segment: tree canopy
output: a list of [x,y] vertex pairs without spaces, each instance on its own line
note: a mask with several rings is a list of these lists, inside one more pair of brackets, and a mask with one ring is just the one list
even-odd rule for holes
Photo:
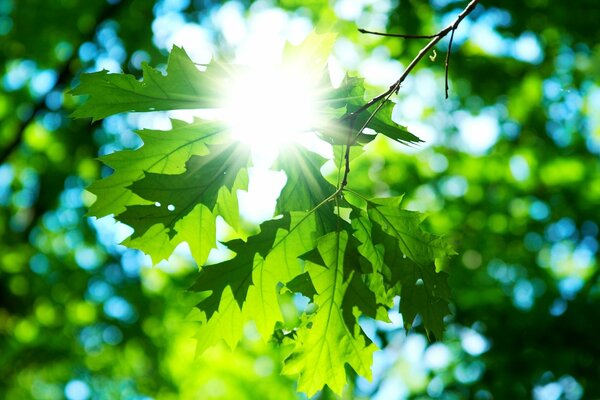
[[[467,7],[467,2],[312,1],[252,2],[144,0],[46,2],[26,0],[0,2],[1,67],[0,126],[0,397],[12,399],[159,398],[302,398],[306,394],[320,398],[499,398],[574,399],[599,397],[599,346],[594,334],[598,316],[598,214],[600,195],[599,131],[598,8],[590,1],[551,6],[543,2],[480,2],[412,67],[414,57]],[[332,145],[331,161],[303,147],[282,150],[267,173],[260,166],[261,155],[239,140],[222,139],[231,128],[209,115],[167,111],[216,107],[240,68],[257,59],[256,70],[283,53],[283,59],[316,60],[319,66],[302,64],[302,73],[328,85],[316,100],[320,138]],[[250,201],[253,195],[275,191],[272,206]],[[274,102],[271,117],[294,118]],[[246,98],[233,110],[240,115],[253,98]],[[363,112],[362,107],[384,93],[386,98]]]

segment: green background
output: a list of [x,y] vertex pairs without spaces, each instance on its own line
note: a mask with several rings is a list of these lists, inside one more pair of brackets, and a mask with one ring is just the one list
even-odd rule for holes
[[[408,334],[400,326],[363,322],[367,331],[385,350],[375,356],[374,383],[358,379],[349,386],[344,398],[543,399],[600,399],[600,344],[596,330],[600,322],[598,243],[600,191],[600,9],[593,0],[576,0],[566,3],[531,0],[526,1],[483,1],[457,32],[450,62],[450,98],[443,95],[446,42],[439,44],[434,62],[425,58],[399,92],[394,118],[429,142],[416,148],[398,147],[378,138],[352,168],[349,187],[374,195],[406,193],[409,208],[429,213],[428,230],[449,237],[459,253],[443,267],[450,273],[454,302],[444,342],[428,343],[420,325]],[[133,133],[139,122],[136,117],[116,116],[99,123],[67,118],[77,101],[65,93],[76,84],[80,73],[111,66],[140,77],[142,60],[156,66],[166,62],[165,29],[175,31],[188,22],[207,31],[216,55],[225,59],[236,53],[218,17],[226,7],[248,18],[278,7],[287,18],[305,21],[339,35],[335,53],[343,68],[369,78],[367,65],[406,66],[424,42],[360,35],[356,27],[377,28],[391,32],[426,34],[439,30],[466,5],[456,1],[283,1],[279,2],[153,1],[0,0],[0,399],[141,399],[145,398],[256,399],[298,398],[292,380],[279,375],[281,355],[249,334],[240,349],[215,348],[194,360],[194,325],[186,318],[194,300],[185,292],[197,268],[183,261],[152,268],[141,254],[116,245],[118,235],[110,221],[91,221],[84,216],[93,199],[83,189],[104,173],[95,156],[140,144]],[[368,91],[374,96],[393,82],[374,81]],[[325,390],[319,398],[334,398]]]

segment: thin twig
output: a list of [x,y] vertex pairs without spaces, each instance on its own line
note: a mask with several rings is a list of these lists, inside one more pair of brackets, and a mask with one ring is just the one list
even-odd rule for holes
[[430,39],[436,37],[440,35],[440,33],[438,33],[430,35],[423,35],[405,34],[401,34],[387,33],[371,31],[360,28],[357,30],[361,33],[366,34],[370,34],[379,36],[390,37],[394,37],[408,39]]
[[[413,59],[396,82],[389,87],[386,91],[373,98],[358,109],[344,116],[341,121],[352,120],[375,104],[381,102],[362,127],[358,132],[350,143],[352,145],[358,138],[361,132],[391,96],[392,94],[397,93],[404,81],[421,60],[437,43],[449,33],[452,33],[450,44],[451,45],[454,32],[463,19],[475,9],[480,0],[471,0],[465,8],[452,23],[440,31],[436,34],[431,36],[431,40],[425,45]],[[341,185],[337,192],[341,192],[347,183],[347,179],[349,172],[349,163],[347,163]],[[351,145],[346,147],[346,157],[349,158],[350,149]],[[446,62],[450,61],[447,58]]]
[[[350,150],[349,150],[352,144],[352,136],[350,133],[352,133],[354,120],[353,120],[349,128],[349,132],[346,145],[345,156],[344,154],[345,162],[345,168],[344,173],[340,187],[344,188],[347,184],[347,178],[350,171]],[[360,131],[365,128],[360,128],[359,133]],[[338,171],[338,177],[339,175],[339,169]]]
[[345,153],[346,167],[344,171],[342,182],[341,186],[339,187],[338,192],[341,192],[347,184],[348,180],[348,176],[350,172],[350,152],[351,146],[355,144],[360,136],[362,132],[367,126],[389,98],[392,93],[389,93],[384,101],[380,102],[377,107],[374,111],[361,126],[354,136],[351,136],[352,130],[352,126],[350,127],[348,137],[348,141],[346,147]]
[[445,60],[445,99],[448,99],[449,83],[448,85],[449,64],[450,57],[454,35],[456,28],[453,28],[451,32],[448,48]]
[[407,67],[398,80],[393,84],[383,93],[375,97],[355,111],[344,116],[344,120],[353,118],[390,94],[397,91],[402,83],[420,61],[438,42],[450,32],[455,29],[466,16],[472,12],[480,0],[472,0],[463,11],[459,14],[454,22],[443,29],[424,46]]

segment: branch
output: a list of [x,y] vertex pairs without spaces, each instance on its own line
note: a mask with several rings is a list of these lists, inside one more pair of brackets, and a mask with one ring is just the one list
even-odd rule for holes
[[[430,35],[431,39],[418,53],[404,71],[397,81],[393,84],[384,92],[373,98],[355,111],[344,116],[341,121],[353,120],[360,114],[368,109],[376,103],[381,102],[377,108],[370,117],[363,125],[354,139],[350,140],[347,146],[345,156],[348,161],[351,146],[356,140],[385,102],[395,93],[399,91],[401,85],[408,76],[425,55],[443,38],[449,33],[452,33],[450,38],[449,49],[446,59],[446,98],[447,96],[447,69],[449,61],[449,55],[455,31],[463,19],[475,9],[480,0],[471,0],[465,8],[452,23],[434,35]],[[347,177],[349,173],[349,164],[347,161],[340,190],[341,191],[347,183]],[[419,35],[398,35],[398,37],[409,38],[423,38]],[[373,33],[362,29],[358,29],[362,33]],[[386,34],[381,34],[383,36],[393,36]],[[375,32],[374,34],[380,34]]]
[[398,34],[386,33],[371,31],[360,28],[357,30],[361,33],[366,34],[370,34],[379,36],[390,37],[394,37],[408,39],[430,39],[436,37],[440,35],[440,33],[438,33],[431,35],[422,35],[402,34]]
[[453,41],[454,35],[456,28],[452,28],[449,42],[448,49],[445,60],[445,99],[448,99],[448,89],[449,91],[448,80],[449,62]]

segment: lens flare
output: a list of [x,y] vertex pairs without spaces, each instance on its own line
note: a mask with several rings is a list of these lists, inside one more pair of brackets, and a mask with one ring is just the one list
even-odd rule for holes
[[263,68],[259,70],[250,70],[234,78],[227,95],[224,110],[224,117],[230,129],[231,135],[236,139],[254,148],[278,150],[296,140],[300,134],[308,132],[317,124],[318,113],[316,107],[318,102],[316,85],[308,79],[298,69],[282,67],[278,68]]

